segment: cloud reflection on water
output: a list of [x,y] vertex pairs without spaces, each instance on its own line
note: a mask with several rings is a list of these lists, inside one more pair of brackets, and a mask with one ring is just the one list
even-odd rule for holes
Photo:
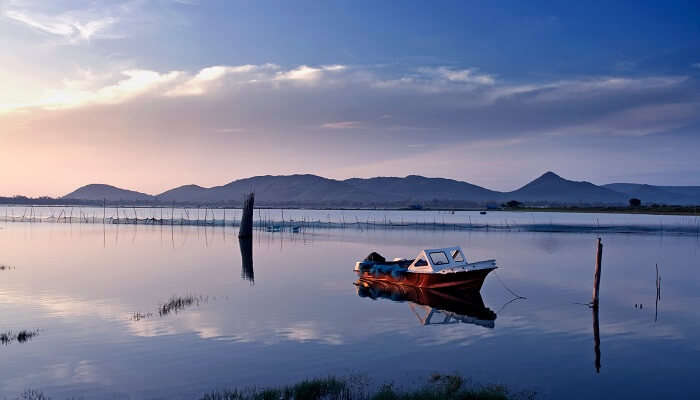
[[[182,247],[158,246],[160,233],[158,228],[138,227],[133,240],[121,241],[112,248],[102,248],[102,227],[52,227],[15,224],[0,232],[7,249],[3,256],[18,268],[6,277],[0,293],[0,310],[12,327],[37,327],[45,331],[28,346],[8,346],[4,355],[18,370],[3,380],[9,390],[21,382],[43,382],[47,385],[108,385],[103,379],[86,377],[103,375],[117,385],[152,367],[155,359],[166,357],[178,378],[194,386],[231,380],[231,374],[246,377],[246,364],[260,365],[259,374],[284,374],[269,365],[307,358],[300,366],[310,375],[361,367],[361,355],[396,360],[409,348],[411,353],[425,359],[424,368],[469,369],[472,363],[450,354],[457,348],[468,351],[473,362],[488,355],[496,369],[504,361],[523,364],[525,347],[537,343],[545,353],[535,365],[560,380],[541,384],[555,389],[563,378],[554,367],[566,356],[573,365],[592,371],[593,343],[590,311],[573,303],[590,299],[593,247],[588,235],[566,234],[553,235],[559,246],[538,249],[541,234],[383,231],[321,231],[303,240],[287,240],[290,234],[258,233],[255,239],[255,286],[240,277],[241,256],[235,240],[224,241],[221,235],[198,235],[193,227],[174,232],[174,240]],[[613,366],[621,360],[635,360],[632,371],[647,368],[639,348],[678,348],[696,352],[699,330],[696,285],[687,279],[695,266],[686,258],[696,250],[694,239],[608,235],[606,241],[600,316],[603,363],[601,374],[618,374]],[[499,314],[494,329],[464,323],[440,326],[421,326],[406,302],[374,301],[357,297],[351,265],[371,248],[381,248],[390,256],[411,256],[417,249],[438,243],[462,244],[468,257],[497,257],[501,279],[529,299],[508,304]],[[134,310],[151,310],[174,293],[206,293],[213,300],[163,318],[131,319]],[[663,261],[664,294],[659,321],[654,325],[654,282],[643,265],[651,260]],[[489,276],[480,296],[496,311],[511,298],[498,281]],[[189,364],[217,360],[228,372],[209,376],[184,377]],[[56,358],[72,366],[70,374],[43,374],[24,360],[30,353],[34,361],[54,366]],[[504,371],[501,376],[508,382],[538,379]],[[119,354],[108,371],[99,371],[115,354]],[[318,356],[330,369],[314,370]],[[619,380],[634,379],[632,372],[617,376]],[[80,373],[80,360],[90,360]],[[648,306],[641,310],[632,305],[641,302]],[[237,357],[218,358],[233,351]],[[680,355],[680,365],[691,361]],[[482,372],[498,373],[487,366]],[[429,354],[440,355],[443,363]],[[117,233],[108,227],[108,235]]]

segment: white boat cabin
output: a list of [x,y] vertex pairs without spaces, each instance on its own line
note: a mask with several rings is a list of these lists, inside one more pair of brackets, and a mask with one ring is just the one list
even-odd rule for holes
[[465,271],[486,268],[490,268],[495,266],[495,260],[488,260],[469,264],[461,248],[457,246],[437,249],[425,249],[420,253],[408,268],[408,272],[423,273],[447,273]]

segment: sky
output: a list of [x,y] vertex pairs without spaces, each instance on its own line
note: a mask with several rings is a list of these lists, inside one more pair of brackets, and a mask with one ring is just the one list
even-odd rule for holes
[[596,183],[629,182],[669,185],[700,185],[700,5],[692,1],[527,1],[274,1],[196,0],[60,1],[0,0],[0,195],[60,196],[88,183],[104,183],[155,194],[186,183],[212,186],[255,175],[309,173],[334,178],[419,175],[459,179],[497,190],[513,190],[549,170],[571,179]]

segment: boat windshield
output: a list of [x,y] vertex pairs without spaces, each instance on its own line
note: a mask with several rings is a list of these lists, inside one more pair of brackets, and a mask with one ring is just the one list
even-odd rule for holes
[[429,253],[429,255],[434,266],[435,265],[440,265],[449,264],[449,261],[444,251],[436,251],[438,252],[433,252]]
[[417,267],[423,266],[427,266],[428,264],[426,260],[421,256],[415,263],[414,265]]
[[453,250],[451,255],[453,260],[456,262],[463,262],[465,261],[464,257],[462,253],[459,249],[454,249],[456,250]]

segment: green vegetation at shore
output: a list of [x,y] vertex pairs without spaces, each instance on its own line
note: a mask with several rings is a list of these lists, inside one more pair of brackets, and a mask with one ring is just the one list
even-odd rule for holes
[[526,206],[504,207],[498,210],[506,211],[529,212],[549,212],[572,213],[600,213],[623,214],[669,215],[699,216],[700,207],[696,206],[679,206],[659,205],[653,204],[648,206],[631,207],[615,206],[593,207],[568,206],[536,207]]
[[38,330],[29,331],[31,330],[21,330],[17,332],[9,331],[0,333],[0,345],[8,345],[14,342],[23,343],[27,342],[39,334]]
[[535,393],[510,393],[506,387],[499,385],[489,385],[485,386],[471,385],[463,377],[452,375],[433,375],[427,384],[419,388],[411,390],[398,389],[392,384],[386,384],[373,391],[369,391],[366,384],[331,377],[304,381],[294,385],[278,388],[215,391],[204,395],[200,400],[333,400],[498,400],[521,399],[535,399]]
[[[343,379],[332,377],[306,380],[290,386],[271,388],[257,388],[224,390],[214,391],[203,395],[199,400],[512,400],[516,399],[531,400],[536,397],[536,393],[532,392],[511,393],[504,385],[473,385],[468,380],[456,375],[444,375],[434,374],[424,386],[414,389],[400,389],[391,384],[384,384],[374,390],[370,390],[366,379],[358,378]],[[53,399],[40,391],[29,389],[17,397],[16,400],[50,400]]]

